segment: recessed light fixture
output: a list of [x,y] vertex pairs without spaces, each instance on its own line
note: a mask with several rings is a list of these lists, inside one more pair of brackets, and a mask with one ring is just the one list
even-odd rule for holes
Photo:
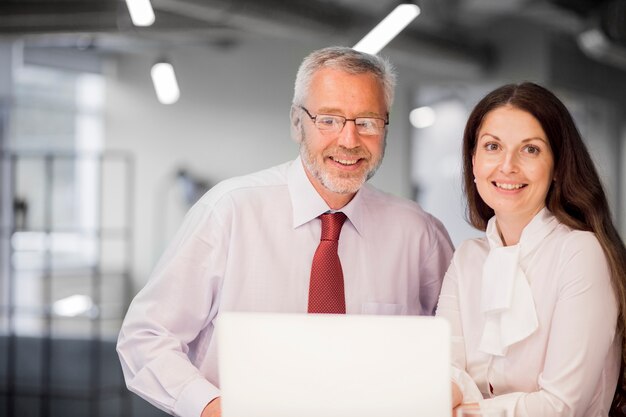
[[52,308],[53,313],[59,316],[74,317],[87,313],[94,307],[93,300],[88,296],[79,294],[75,294],[54,302]]
[[427,106],[423,106],[412,110],[409,115],[410,122],[414,127],[419,129],[424,128],[431,126],[435,123],[436,119],[436,114],[433,108]]
[[171,63],[164,61],[159,61],[151,68],[151,75],[158,100],[163,104],[172,104],[178,101],[180,96],[180,92],[173,66]]

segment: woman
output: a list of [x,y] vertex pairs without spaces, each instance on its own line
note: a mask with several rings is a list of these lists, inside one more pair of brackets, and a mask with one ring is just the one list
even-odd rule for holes
[[506,409],[509,417],[575,416],[607,417],[613,399],[622,360],[626,302],[626,250],[611,220],[607,200],[590,156],[568,111],[559,99],[543,87],[530,83],[499,87],[481,100],[471,113],[463,136],[464,185],[468,206],[468,217],[473,226],[487,232],[485,237],[464,242],[458,249],[444,280],[436,314],[450,320],[452,329],[453,375],[453,406]]

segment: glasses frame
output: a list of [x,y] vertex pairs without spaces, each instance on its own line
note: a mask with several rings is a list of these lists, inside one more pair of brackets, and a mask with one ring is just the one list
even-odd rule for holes
[[[388,114],[386,119],[378,117],[359,117],[351,119],[339,115],[325,114],[318,114],[314,116],[310,113],[308,109],[301,105],[297,106],[302,109],[313,122],[317,129],[321,132],[332,132],[329,130],[323,130],[318,127],[316,123],[316,119],[320,116],[330,116],[338,118],[343,120],[343,123],[341,127],[336,133],[340,133],[343,129],[348,121],[352,121],[356,124],[356,120],[361,119],[372,119],[383,120],[385,127],[389,125],[389,121]],[[384,127],[383,130],[377,135],[382,135],[384,131]],[[367,136],[376,136],[374,135],[364,135]],[[358,133],[358,126],[357,131]]]

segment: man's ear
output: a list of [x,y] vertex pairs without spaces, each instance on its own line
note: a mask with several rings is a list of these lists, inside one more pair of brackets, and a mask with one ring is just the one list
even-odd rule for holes
[[296,106],[292,106],[290,112],[290,122],[291,138],[297,143],[301,143],[302,139],[301,113],[299,111]]

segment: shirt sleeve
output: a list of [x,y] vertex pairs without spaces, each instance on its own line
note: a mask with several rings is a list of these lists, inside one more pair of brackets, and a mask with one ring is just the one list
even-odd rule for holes
[[169,413],[183,417],[198,417],[208,402],[219,395],[219,389],[207,380],[193,364],[188,355],[189,343],[195,340],[201,331],[206,332],[208,338],[212,333],[212,318],[216,315],[225,260],[226,235],[217,215],[199,203],[190,210],[176,236],[158,263],[148,283],[137,295],[130,306],[119,334],[117,349],[128,388],[157,407]]
[[437,219],[430,215],[431,243],[427,256],[422,257],[422,264],[420,267],[420,298],[421,310],[423,315],[434,315],[442,285],[443,278],[450,264],[454,249],[449,236],[443,224]]
[[603,250],[593,234],[586,232],[574,232],[562,247],[558,277],[540,277],[544,279],[557,279],[559,283],[557,300],[550,329],[550,335],[543,370],[538,379],[539,391],[522,394],[516,401],[515,417],[550,416],[570,416],[583,417],[598,384],[602,383],[602,374],[614,342],[618,312],[617,302],[613,291],[607,262]]
[[451,374],[453,382],[457,384],[463,395],[463,403],[468,403],[477,402],[483,399],[481,392],[472,378],[465,370],[466,366],[465,343],[459,305],[457,267],[455,260],[453,260],[445,275],[439,300],[436,315],[442,317],[446,318],[450,325],[451,333]]

